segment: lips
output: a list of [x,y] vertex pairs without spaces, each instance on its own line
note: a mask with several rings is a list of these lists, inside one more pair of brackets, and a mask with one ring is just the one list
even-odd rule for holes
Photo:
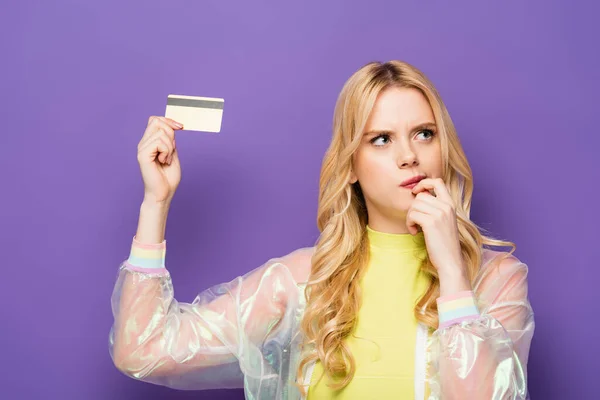
[[427,176],[423,175],[417,175],[402,182],[400,186],[407,186],[411,185],[416,184]]

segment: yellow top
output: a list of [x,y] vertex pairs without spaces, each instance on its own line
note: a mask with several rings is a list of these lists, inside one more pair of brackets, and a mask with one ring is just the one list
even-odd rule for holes
[[[360,284],[363,291],[363,300],[354,334],[345,339],[356,362],[356,372],[351,382],[344,388],[335,392],[327,386],[329,379],[323,372],[322,364],[318,360],[314,368],[308,393],[308,399],[384,399],[388,398],[407,399],[414,399],[414,369],[417,322],[414,311],[417,300],[425,291],[429,284],[429,277],[420,271],[420,266],[426,254],[424,234],[420,232],[414,236],[410,234],[391,234],[375,231],[367,226],[371,254],[366,273]],[[425,398],[429,397],[429,389],[426,384]]]

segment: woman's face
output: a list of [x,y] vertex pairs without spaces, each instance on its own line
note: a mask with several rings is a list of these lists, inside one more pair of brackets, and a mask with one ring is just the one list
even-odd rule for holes
[[379,95],[367,122],[358,150],[354,153],[351,183],[358,181],[365,197],[369,218],[369,226],[374,229],[390,233],[408,233],[406,226],[406,214],[415,197],[410,189],[399,185],[405,180],[418,175],[424,175],[428,178],[441,178],[442,168],[441,147],[433,113],[427,100],[420,91],[410,88],[389,87]]

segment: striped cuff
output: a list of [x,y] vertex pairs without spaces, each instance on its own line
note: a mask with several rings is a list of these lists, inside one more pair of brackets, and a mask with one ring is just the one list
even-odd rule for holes
[[129,257],[125,264],[127,268],[135,271],[142,272],[165,273],[166,271],[165,265],[166,245],[166,240],[160,243],[154,244],[144,244],[136,240],[135,236],[134,236]]
[[478,317],[480,313],[475,302],[474,294],[472,290],[466,290],[449,295],[437,298],[438,311],[439,317],[439,329],[447,327],[461,322],[467,320],[473,319]]

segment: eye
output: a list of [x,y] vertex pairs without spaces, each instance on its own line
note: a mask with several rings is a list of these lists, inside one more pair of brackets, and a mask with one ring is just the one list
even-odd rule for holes
[[387,134],[381,134],[377,136],[370,140],[370,143],[375,144],[376,148],[377,147],[381,147],[384,145],[378,145],[374,143],[379,139],[386,138],[388,141],[390,138],[391,137]]
[[430,140],[435,136],[435,132],[429,129],[425,129],[421,131],[420,130],[419,134],[426,133],[428,133],[430,136],[425,140]]

